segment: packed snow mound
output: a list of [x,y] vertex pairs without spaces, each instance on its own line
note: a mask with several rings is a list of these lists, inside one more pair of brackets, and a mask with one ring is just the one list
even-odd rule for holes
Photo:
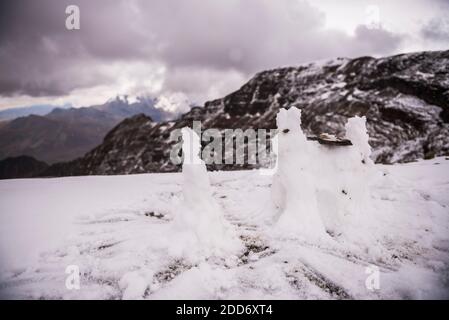
[[134,271],[125,273],[118,283],[119,287],[123,291],[122,300],[141,300],[144,296],[147,289],[149,289],[149,283],[151,283],[154,274],[151,270],[142,270]]
[[204,258],[212,256],[224,256],[232,254],[236,254],[243,250],[243,246],[239,238],[232,230],[231,226],[223,218],[221,210],[212,195],[212,190],[204,161],[200,157],[201,147],[200,140],[197,134],[189,128],[182,128],[183,146],[182,144],[183,156],[182,174],[183,180],[183,200],[179,206],[175,216],[173,233],[177,238],[170,247],[171,254],[185,258],[190,262],[195,262]]

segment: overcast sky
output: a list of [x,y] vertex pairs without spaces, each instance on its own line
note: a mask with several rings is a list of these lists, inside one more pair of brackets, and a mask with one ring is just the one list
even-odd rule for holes
[[[346,1],[324,0],[303,1],[297,0],[108,0],[0,0],[0,109],[39,104],[60,104],[71,103],[78,107],[101,103],[118,94],[159,96],[182,95],[197,103],[220,97],[237,89],[255,73],[265,69],[342,56],[353,57],[364,55],[381,56],[412,51],[449,49],[449,0],[350,0]],[[80,9],[80,30],[66,30],[66,6],[76,4]]]

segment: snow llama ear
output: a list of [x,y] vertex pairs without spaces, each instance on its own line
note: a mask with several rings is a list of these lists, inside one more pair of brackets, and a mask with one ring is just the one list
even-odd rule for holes
[[299,125],[300,126],[302,124],[301,119],[301,110],[295,107],[291,107],[288,110],[290,121],[292,121],[295,125]]
[[360,117],[356,115],[355,117],[349,118],[345,126],[346,132],[345,137],[351,141],[354,146],[360,153],[362,157],[364,162],[372,162],[370,159],[371,152],[371,148],[369,144],[369,137],[366,126],[366,117],[364,116]]
[[283,129],[287,129],[282,127],[287,123],[286,119],[288,118],[287,111],[285,108],[280,108],[278,112],[276,118],[276,123],[277,127],[279,130]]

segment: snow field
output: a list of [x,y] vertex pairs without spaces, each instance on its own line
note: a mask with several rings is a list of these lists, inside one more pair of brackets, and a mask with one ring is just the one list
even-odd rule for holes
[[[59,299],[402,299],[449,298],[449,160],[443,157],[409,164],[389,166],[374,165],[371,160],[364,118],[353,118],[348,121],[346,134],[353,146],[329,148],[307,140],[299,126],[301,111],[291,108],[278,113],[278,170],[274,176],[265,175],[257,170],[234,172],[209,172],[199,157],[199,139],[193,131],[184,128],[183,135],[185,160],[181,174],[150,174],[122,176],[31,179],[0,181],[0,298]],[[66,287],[66,267],[74,265],[80,269],[80,289],[71,290]],[[379,270],[379,289],[367,288],[367,270],[374,266]]]

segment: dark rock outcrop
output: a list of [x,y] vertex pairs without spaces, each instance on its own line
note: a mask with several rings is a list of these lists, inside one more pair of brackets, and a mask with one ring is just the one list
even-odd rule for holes
[[0,179],[28,178],[36,175],[40,173],[49,166],[45,162],[39,161],[34,158],[27,156],[20,156],[18,157],[11,157],[0,161]]

